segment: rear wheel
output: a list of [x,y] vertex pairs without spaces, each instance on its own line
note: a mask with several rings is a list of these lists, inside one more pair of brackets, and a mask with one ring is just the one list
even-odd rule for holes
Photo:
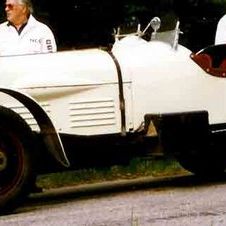
[[211,159],[210,157],[207,158],[199,156],[193,156],[185,155],[177,158],[181,166],[187,170],[197,175],[208,176],[213,176],[222,175],[224,172],[225,168],[225,164],[220,162],[222,161],[220,160]]
[[225,149],[221,146],[219,146],[215,145],[217,146],[212,146],[204,148],[190,149],[191,150],[185,152],[178,155],[177,154],[177,159],[181,165],[183,167],[189,171],[196,174],[196,175],[207,176],[219,176],[223,174],[225,170],[226,166],[226,156],[224,151]]
[[34,182],[33,163],[32,154],[36,153],[31,151],[33,138],[32,133],[30,129],[26,123],[19,115],[8,109],[0,106],[0,212],[6,212],[14,208],[28,195],[30,188]]

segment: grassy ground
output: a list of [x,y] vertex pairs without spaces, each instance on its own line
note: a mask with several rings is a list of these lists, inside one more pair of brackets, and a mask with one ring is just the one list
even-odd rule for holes
[[45,175],[40,175],[37,181],[37,185],[45,189],[61,187],[66,186],[71,186],[84,184],[97,183],[104,181],[109,181],[121,179],[132,179],[146,176],[150,176],[157,177],[175,175],[189,173],[181,167],[178,162],[171,159],[153,160],[133,159],[128,166],[113,166],[109,168],[101,169],[84,169],[73,171],[64,172]]

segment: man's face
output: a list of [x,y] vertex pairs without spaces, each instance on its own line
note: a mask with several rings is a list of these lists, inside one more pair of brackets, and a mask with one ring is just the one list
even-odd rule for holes
[[19,0],[6,0],[5,7],[6,16],[8,21],[9,21],[13,24],[16,25],[22,22],[23,18],[26,17],[26,6],[22,4],[21,3]]

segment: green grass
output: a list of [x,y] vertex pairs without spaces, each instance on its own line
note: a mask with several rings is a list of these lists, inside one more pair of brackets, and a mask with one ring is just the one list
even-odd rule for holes
[[175,175],[187,172],[179,164],[179,163],[171,159],[157,160],[153,160],[133,159],[128,166],[113,166],[108,168],[102,169],[94,169],[96,168],[88,169],[83,169],[79,170],[56,173],[38,176],[37,185],[45,189],[61,187],[66,186],[71,186],[83,184],[98,183],[105,181],[109,181],[123,179],[133,179],[141,177],[150,176],[157,177]]

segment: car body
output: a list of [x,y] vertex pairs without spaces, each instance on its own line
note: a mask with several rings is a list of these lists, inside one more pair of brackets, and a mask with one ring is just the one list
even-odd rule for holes
[[[91,149],[98,139],[100,146],[110,143],[116,144],[120,143],[124,144],[128,141],[133,144],[142,140],[148,146],[151,153],[161,152],[173,154],[185,168],[197,173],[205,173],[209,174],[222,172],[226,165],[224,138],[226,115],[226,107],[225,103],[226,91],[225,69],[208,64],[201,56],[208,55],[213,58],[222,57],[217,61],[224,60],[224,45],[212,46],[195,53],[178,43],[180,31],[178,22],[174,30],[163,34],[157,32],[160,25],[158,18],[153,18],[143,32],[138,28],[136,34],[115,34],[115,42],[111,49],[96,48],[65,51],[53,53],[0,57],[0,120],[0,129],[4,135],[0,136],[0,177],[4,183],[3,188],[0,192],[0,209],[8,208],[21,199],[22,194],[27,194],[36,174],[54,170],[50,167],[52,161],[66,168],[72,169],[82,161],[91,162],[96,159],[100,163],[105,163],[104,155],[110,162],[115,154],[115,164],[120,161],[126,152],[122,151],[115,153],[109,147],[101,151]],[[151,24],[153,31],[151,40],[146,40],[142,37]],[[15,157],[10,156],[10,143],[14,144],[13,151]],[[140,150],[130,156],[144,155],[144,151]],[[78,153],[78,146],[82,146],[81,153]],[[90,142],[90,146],[85,145]],[[204,163],[200,165],[204,158]]]

